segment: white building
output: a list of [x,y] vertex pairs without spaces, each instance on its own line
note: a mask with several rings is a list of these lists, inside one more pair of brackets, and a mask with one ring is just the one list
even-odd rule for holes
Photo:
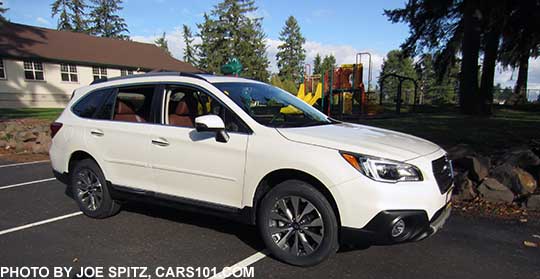
[[90,84],[95,79],[142,73],[154,70],[189,72],[200,72],[198,69],[187,63],[175,59],[160,48],[152,44],[97,37],[84,34],[11,23],[0,23],[0,107],[6,108],[27,107],[63,107],[69,99],[74,89]]

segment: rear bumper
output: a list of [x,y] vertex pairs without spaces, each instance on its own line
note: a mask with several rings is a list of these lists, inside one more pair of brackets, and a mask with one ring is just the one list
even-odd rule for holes
[[[342,227],[340,237],[341,244],[368,244],[387,245],[422,240],[432,235],[441,229],[450,215],[451,209],[451,204],[449,203],[436,212],[429,221],[426,211],[420,210],[391,210],[379,212],[364,228],[360,229],[346,227]],[[405,224],[405,229],[403,233],[395,238],[391,236],[392,227],[400,220],[404,220]]]

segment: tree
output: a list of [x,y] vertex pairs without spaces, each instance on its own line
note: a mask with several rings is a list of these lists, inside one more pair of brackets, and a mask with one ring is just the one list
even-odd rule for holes
[[10,10],[8,8],[4,8],[3,6],[3,2],[0,2],[0,21],[4,21],[5,19],[6,18],[2,15],[6,12],[8,11],[6,10]]
[[86,10],[87,6],[84,1],[85,0],[72,0],[72,5],[71,9],[72,13],[71,15],[72,27],[73,27],[72,31],[77,32],[87,33],[88,31],[88,27],[85,10]]
[[191,29],[186,25],[184,23],[183,28],[183,39],[185,44],[183,56],[183,60],[188,63],[194,65],[197,63],[195,55],[196,55],[195,50],[193,44],[193,37]]
[[456,98],[456,88],[459,83],[458,79],[459,71],[459,62],[449,69],[441,78],[435,69],[434,60],[434,55],[430,53],[427,53],[420,56],[420,59],[414,64],[419,88],[419,101],[425,104],[446,104],[453,103]]
[[478,62],[480,47],[481,24],[480,20],[482,15],[480,1],[472,0],[409,0],[404,9],[386,10],[385,13],[392,22],[406,22],[410,28],[410,35],[402,45],[403,50],[410,55],[415,55],[422,51],[430,51],[437,54],[435,64],[439,78],[449,71],[450,67],[456,64],[457,54],[461,50],[461,68],[459,88],[460,95],[459,102],[462,112],[469,114],[478,114],[482,113],[481,105],[482,99],[478,97]]
[[249,14],[253,14],[257,9],[254,4],[254,0],[224,0],[215,6],[209,15],[205,13],[203,23],[198,24],[199,34],[202,40],[201,44],[197,45],[199,60],[199,67],[209,72],[214,72],[219,73],[221,66],[234,57],[238,58],[244,67],[243,76],[260,80],[267,81],[269,77],[267,68],[269,63],[266,53],[266,47],[265,40],[266,36],[262,30],[261,18],[250,17]]
[[297,21],[293,16],[289,16],[280,34],[279,38],[283,43],[278,46],[278,52],[276,56],[277,60],[277,64],[279,71],[279,76],[283,78],[292,80],[298,83],[301,82],[304,70],[305,50],[303,49],[303,45],[306,39],[302,36],[300,28]]
[[121,6],[123,0],[92,0],[94,4],[89,15],[90,33],[93,35],[104,37],[124,39],[130,39],[124,32],[129,32],[124,19],[117,14],[120,10],[124,9]]
[[[415,79],[417,78],[412,58],[406,56],[405,52],[398,50],[392,50],[387,55],[383,62],[381,69],[381,73],[379,77],[379,83],[381,82],[383,77],[388,74],[395,74]],[[395,78],[389,77],[389,78],[384,79],[383,89],[384,87],[384,94],[392,100],[396,97],[399,85],[399,81]],[[414,92],[414,83],[406,81],[402,85],[402,98],[408,100],[412,100]]]
[[528,73],[529,57],[538,57],[540,54],[540,31],[536,26],[540,25],[540,2],[532,0],[524,0],[512,2],[511,12],[508,20],[508,24],[504,25],[502,33],[503,33],[501,47],[500,59],[503,66],[513,68],[519,68],[518,72],[518,76],[514,90],[513,102],[518,103],[526,102],[526,97]]
[[87,7],[83,0],[55,0],[51,5],[51,16],[54,17],[59,15],[57,26],[57,30],[64,30],[76,32],[88,32],[87,22],[85,18],[85,10]]
[[327,73],[325,72],[329,71],[333,70],[331,69],[336,67],[336,60],[333,54],[329,54],[331,55],[326,55],[323,59],[323,61],[321,65],[321,73]]
[[[430,51],[439,53],[435,63],[439,72],[456,61],[457,54],[461,52],[460,95],[460,105],[462,112],[470,114],[489,114],[493,97],[493,84],[496,62],[498,57],[504,66],[515,68],[520,67],[516,84],[515,93],[523,102],[525,98],[529,57],[537,57],[540,53],[540,30],[534,27],[540,25],[540,2],[533,0],[514,1],[506,0],[497,1],[479,0],[409,0],[403,9],[390,10],[384,11],[392,22],[407,22],[412,33],[401,47],[405,50],[417,55],[417,51]],[[478,61],[482,52],[482,70],[479,87]]]
[[163,32],[162,36],[154,40],[154,43],[160,48],[164,50],[167,54],[171,55],[171,54],[168,47],[168,42],[166,38],[166,34],[167,33]]
[[60,13],[57,25],[57,29],[60,30],[72,30],[73,28],[71,24],[71,21],[68,14],[68,10],[71,9],[71,1],[67,0],[56,0],[51,6],[51,13],[52,17],[56,16],[59,12]]
[[322,68],[321,70],[322,65],[322,61],[321,57],[319,53],[317,53],[314,59],[313,64],[313,74],[321,74],[322,72]]
[[298,88],[295,82],[291,80],[282,80],[282,78],[277,74],[273,74],[270,78],[270,84],[277,87],[282,89],[294,95],[296,95],[298,91]]

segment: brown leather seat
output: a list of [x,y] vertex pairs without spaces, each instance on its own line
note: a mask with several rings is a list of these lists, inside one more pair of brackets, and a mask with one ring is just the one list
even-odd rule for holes
[[132,122],[146,122],[142,117],[138,116],[135,112],[130,106],[123,102],[119,100],[118,99],[116,106],[114,120]]
[[174,113],[169,115],[169,124],[174,126],[189,127],[194,127],[192,116],[188,103],[183,98],[177,105]]

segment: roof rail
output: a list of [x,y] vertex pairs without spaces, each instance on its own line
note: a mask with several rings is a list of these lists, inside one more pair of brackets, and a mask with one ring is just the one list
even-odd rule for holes
[[142,77],[163,76],[181,76],[194,78],[202,80],[207,81],[207,79],[201,76],[200,77],[197,73],[179,72],[148,72],[148,73],[123,76],[109,78],[105,77],[92,81],[90,84],[91,85],[97,84],[109,81],[112,81],[128,79]]

